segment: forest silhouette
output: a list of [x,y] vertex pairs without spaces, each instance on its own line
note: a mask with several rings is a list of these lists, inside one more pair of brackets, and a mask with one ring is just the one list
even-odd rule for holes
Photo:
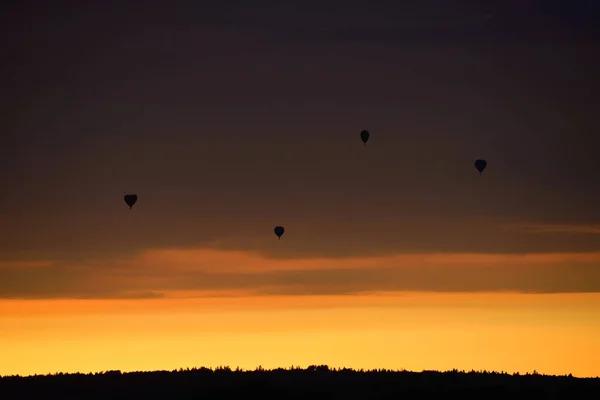
[[241,399],[245,398],[268,399],[396,399],[404,398],[438,399],[442,396],[453,395],[463,399],[498,399],[593,398],[594,393],[600,393],[600,378],[576,378],[572,376],[552,376],[535,373],[513,374],[483,371],[468,372],[455,370],[444,372],[434,371],[412,372],[408,371],[333,369],[325,365],[314,365],[304,369],[298,368],[267,370],[260,367],[253,371],[233,370],[228,367],[182,369],[171,371],[139,372],[122,373],[118,370],[84,374],[62,374],[38,375],[25,377],[15,376],[0,377],[0,399],[210,399]]

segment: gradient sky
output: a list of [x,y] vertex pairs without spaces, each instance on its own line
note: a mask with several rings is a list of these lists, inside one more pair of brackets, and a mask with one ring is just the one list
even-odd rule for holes
[[[599,3],[592,1],[343,1],[295,2],[101,1],[6,1],[1,4],[0,118],[0,278],[0,374],[77,370],[173,368],[202,365],[279,366],[315,364],[417,369],[478,368],[600,375],[600,282],[600,121]],[[481,177],[472,165],[475,158],[486,158],[489,166]],[[138,193],[139,202],[129,212],[122,195]],[[271,228],[284,224],[286,234],[278,241]],[[372,132],[366,148],[359,139],[362,128]],[[474,348],[474,336],[488,349]]]

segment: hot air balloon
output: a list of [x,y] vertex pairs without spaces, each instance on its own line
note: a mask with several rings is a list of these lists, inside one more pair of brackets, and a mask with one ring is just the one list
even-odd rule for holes
[[367,140],[368,142],[370,135],[370,133],[366,130],[362,130],[360,134],[362,142],[363,142],[366,147]]
[[135,194],[128,194],[124,196],[124,200],[127,205],[132,209],[133,205],[137,202],[137,195]]
[[280,239],[282,235],[283,235],[285,231],[284,227],[280,226],[276,226],[274,229],[274,232],[276,236]]
[[483,159],[477,159],[474,164],[476,169],[478,170],[480,174],[481,174],[486,167],[487,166],[487,162]]

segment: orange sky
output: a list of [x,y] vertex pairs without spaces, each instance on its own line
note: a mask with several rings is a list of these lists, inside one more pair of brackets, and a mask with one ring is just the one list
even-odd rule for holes
[[226,365],[246,368],[320,364],[360,368],[425,369],[480,369],[561,374],[572,373],[577,376],[600,376],[600,294],[580,294],[533,295],[502,293],[454,294],[408,293],[343,296],[277,296],[193,299],[103,300],[4,300],[0,302],[2,358],[0,374],[27,374],[63,371],[80,372],[119,369],[126,371]]

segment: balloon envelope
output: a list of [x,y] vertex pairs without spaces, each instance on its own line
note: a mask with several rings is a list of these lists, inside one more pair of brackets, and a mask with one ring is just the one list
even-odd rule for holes
[[487,166],[487,162],[483,159],[477,159],[474,164],[476,168],[479,172],[481,174],[486,167]]
[[279,239],[282,236],[285,231],[284,227],[280,226],[276,226],[274,229],[275,236],[276,235]]
[[137,201],[137,195],[134,194],[124,195],[124,199],[125,203],[130,207],[130,210]]
[[369,140],[370,134],[367,130],[363,130],[360,135],[361,137],[362,142],[366,145],[367,141]]

